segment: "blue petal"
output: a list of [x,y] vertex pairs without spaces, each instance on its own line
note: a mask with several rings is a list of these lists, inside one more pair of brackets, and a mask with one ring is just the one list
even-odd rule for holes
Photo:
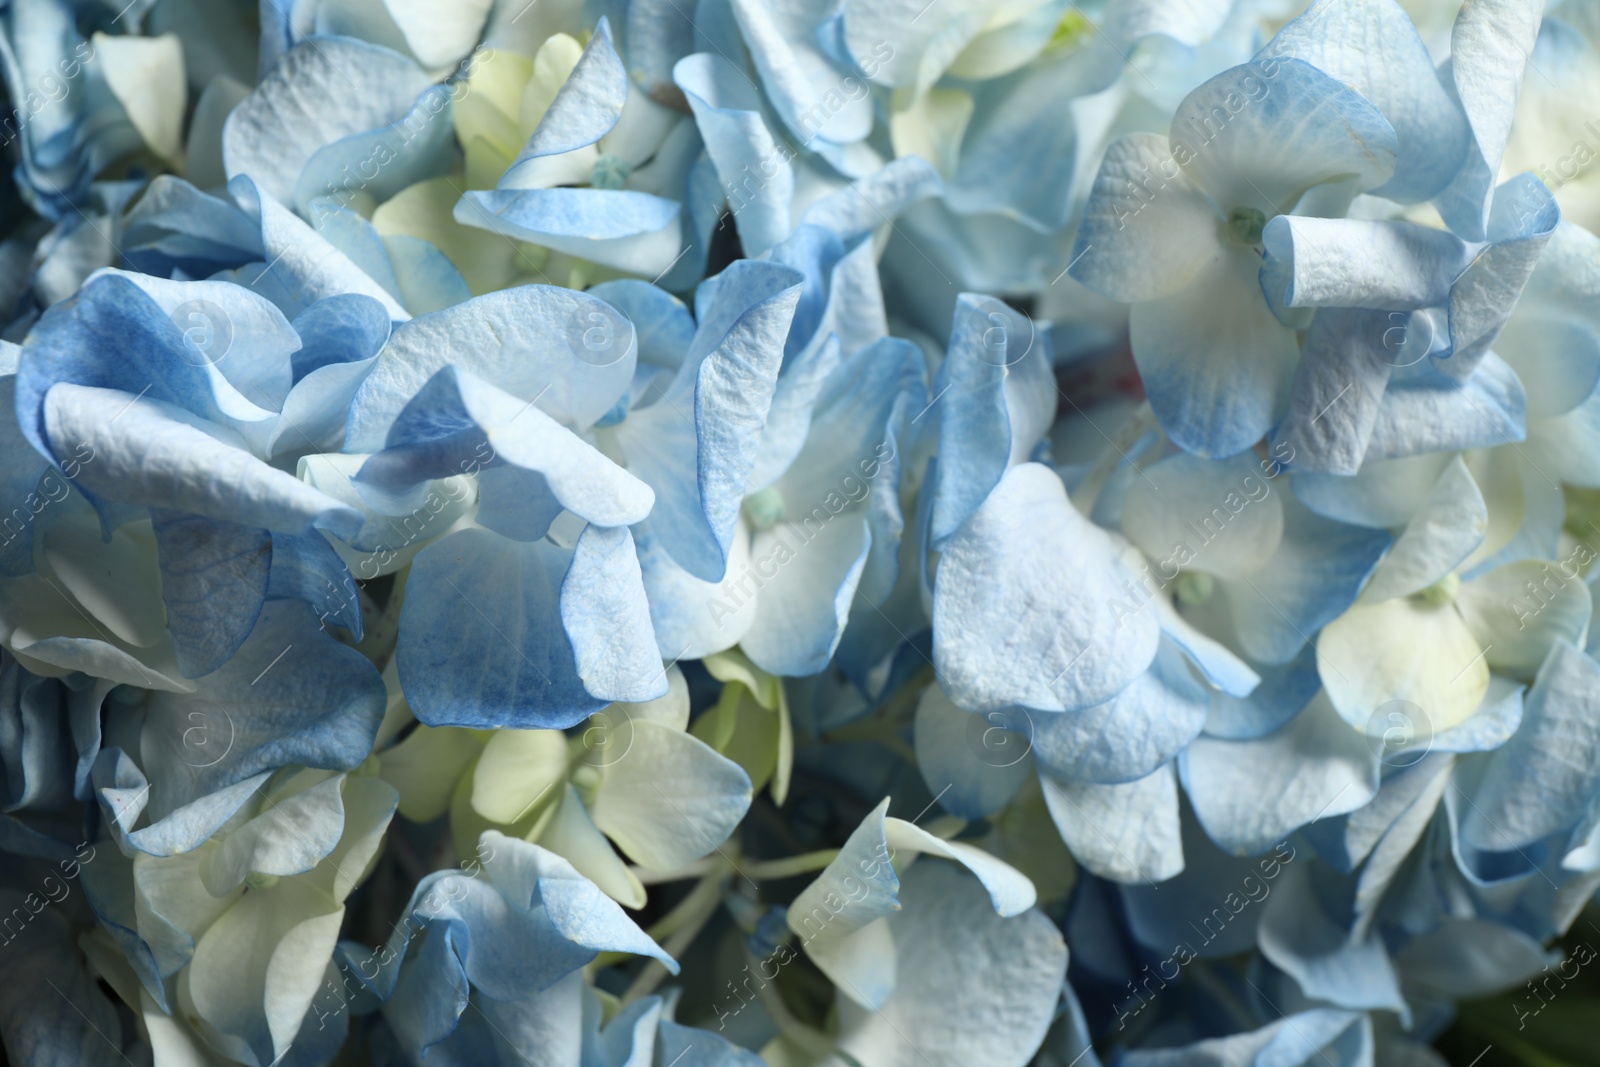
[[1111,144],[1093,182],[1074,248],[1070,269],[1071,276],[1096,293],[1127,304],[1172,295],[1190,284],[1214,257],[1220,247],[1216,209],[1208,197],[1180,172],[1167,139],[1152,133],[1129,133]]
[[1367,803],[1378,790],[1379,762],[1360,733],[1350,729],[1325,699],[1317,699],[1279,731],[1253,741],[1231,741],[1202,737],[1190,745],[1177,762],[1185,789],[1207,834],[1222,848],[1240,855],[1259,854],[1297,829],[1320,818],[1350,812]]
[[1301,507],[1285,506],[1285,538],[1266,567],[1245,579],[1224,583],[1232,618],[1242,650],[1253,660],[1269,664],[1289,662],[1316,631],[1346,610],[1390,543],[1389,534],[1326,520]]
[[[917,706],[914,737],[917,764],[925,783],[944,809],[965,819],[984,819],[1002,810],[1033,775],[1033,762],[1029,757],[1031,726],[1037,719],[1022,712],[992,712],[982,715],[958,708],[936,683],[925,688]],[[1038,719],[1055,718],[1041,714]]]
[[1469,248],[1453,234],[1404,221],[1337,219],[1281,215],[1269,220],[1262,234],[1269,264],[1279,264],[1292,271],[1291,281],[1281,300],[1286,307],[1362,308],[1410,310],[1444,304],[1455,280],[1470,261]]
[[972,710],[989,710],[1018,705],[1049,711],[1074,711],[1108,701],[1140,676],[1156,654],[1160,629],[1152,613],[1119,614],[1112,603],[1127,592],[1117,584],[1119,576],[1132,588],[1132,578],[1119,563],[1109,537],[1077,513],[1058,478],[1048,467],[1030,463],[1013,467],[958,533],[946,544],[936,577],[933,601],[934,657],[945,687],[957,704]]
[[1470,134],[1462,113],[1435,76],[1434,63],[1407,12],[1392,0],[1356,4],[1345,0],[1319,0],[1280,30],[1259,55],[1303,59],[1348,85],[1372,102],[1395,128],[1398,150],[1393,177],[1374,192],[1404,204],[1430,199],[1450,181],[1466,152]]
[[248,173],[281,205],[297,204],[296,190],[303,172],[319,149],[347,137],[378,129],[399,119],[431,82],[425,71],[410,59],[388,49],[349,38],[326,38],[302,43],[287,53],[263,78],[252,94],[230,114],[223,135],[225,165],[229,179]]
[[1163,642],[1149,670],[1109,702],[1076,712],[1033,716],[1033,753],[1045,772],[1062,778],[1107,784],[1131,782],[1145,777],[1179,753],[1202,731],[1209,707],[1209,691],[1193,677],[1181,652],[1171,642]]
[[1204,730],[1208,736],[1233,740],[1256,739],[1276,731],[1304,708],[1322,686],[1317,672],[1315,649],[1308,643],[1295,658],[1285,664],[1262,667],[1259,686],[1249,695],[1242,697],[1214,692]]
[[154,531],[161,565],[162,598],[179,665],[187,677],[199,677],[218,669],[243,644],[253,628],[265,602],[272,557],[272,536],[258,528],[153,508]]
[[638,567],[627,532],[588,528],[574,550],[563,550],[549,542],[519,543],[478,528],[461,531],[423,550],[412,564],[396,653],[402,687],[419,719],[430,725],[515,726],[522,728],[562,728],[575,724],[615,699],[646,700],[664,693],[667,679],[652,635]]
[[1509,318],[1559,220],[1560,211],[1550,190],[1532,174],[1522,174],[1501,185],[1494,194],[1487,226],[1490,243],[1452,283],[1449,296],[1450,358],[1440,364],[1442,370],[1464,378],[1485,354]]
[[1493,187],[1499,174],[1514,115],[1519,86],[1536,45],[1544,5],[1536,0],[1488,0],[1463,7],[1453,26],[1450,47],[1450,67],[1457,98],[1470,126],[1471,140],[1459,171],[1436,199],[1436,205],[1449,227],[1469,241],[1487,237]]
[[1594,706],[1600,695],[1600,665],[1569,644],[1559,641],[1552,649],[1527,697],[1522,723],[1513,738],[1492,755],[1460,828],[1464,845],[1494,851],[1529,847],[1540,839],[1574,824],[1600,790],[1600,722]]
[[684,91],[713,164],[728,195],[742,246],[749,256],[762,255],[788,235],[795,176],[789,161],[793,153],[776,142],[762,115],[760,98],[751,83],[728,59],[708,52],[687,56],[674,67],[674,82]]
[[1522,441],[1525,436],[1526,393],[1512,368],[1492,352],[1485,352],[1475,371],[1463,382],[1421,365],[1406,379],[1392,379],[1375,421],[1366,458],[1368,462],[1440,451],[1460,451]]
[[411,317],[394,297],[348,257],[261,188],[249,174],[241,174],[229,180],[229,194],[258,229],[264,263],[241,268],[237,278],[272,299],[291,319],[319,300],[346,293],[357,293],[372,297],[384,305],[393,320],[400,321]]
[[730,5],[768,98],[795,143],[808,145],[818,137],[832,144],[849,144],[865,139],[873,124],[872,99],[866,87],[831,61],[817,39],[817,28],[824,19],[830,5],[813,0],[795,0],[783,3],[760,3],[749,0],[735,0]]
[[832,230],[842,241],[849,242],[889,224],[916,203],[941,194],[942,186],[937,171],[920,157],[911,156],[893,160],[869,176],[820,199],[806,208],[801,222]]
[[[1259,258],[1252,250],[1221,247],[1193,282],[1166,297],[1135,304],[1130,313],[1130,342],[1149,400],[1164,430],[1184,450],[1215,457],[1231,456],[1251,446],[1271,428],[1287,397],[1298,352],[1294,333],[1280,324],[1261,293]],[[1197,348],[1195,336],[1205,339]]]
[[394,421],[428,381],[447,365],[454,364],[537,406],[547,414],[577,430],[586,429],[611,409],[632,379],[637,347],[632,325],[607,304],[585,294],[550,286],[528,285],[486,294],[454,307],[420,317],[397,328],[359,392],[350,413],[347,450],[373,453],[382,449]]
[[539,409],[456,365],[441,369],[402,410],[389,429],[385,449],[365,462],[356,480],[392,491],[403,491],[425,481],[507,463],[536,477],[518,480],[516,491],[552,500],[559,507],[548,516],[552,519],[562,506],[587,521],[606,526],[623,526],[643,520],[650,512],[654,497],[648,487]]
[[167,508],[223,521],[289,533],[303,533],[315,527],[349,535],[359,528],[360,514],[229,442],[229,432],[168,404],[115,390],[64,384],[52,388],[44,400],[50,439],[64,454],[72,443],[89,446],[93,460],[77,465],[76,483],[99,498],[110,501]]
[[539,158],[569,152],[595,143],[618,123],[628,91],[628,79],[621,60],[615,51],[608,20],[602,17],[579,60],[561,87],[522,151],[499,180],[497,187],[503,189],[527,188],[521,181],[522,172],[534,169],[524,165]]
[[219,670],[196,681],[194,693],[154,693],[148,700],[141,756],[150,778],[150,815],[156,821],[183,805],[264,771],[292,764],[343,770],[353,769],[367,757],[387,700],[377,671],[363,656],[325,633],[308,605],[294,601],[268,601],[247,641]]
[[1296,469],[1344,475],[1357,473],[1361,466],[1396,359],[1395,350],[1388,342],[1396,337],[1394,324],[1406,321],[1399,313],[1354,309],[1322,308],[1313,320],[1306,338],[1301,364],[1295,379],[1289,412],[1274,435],[1291,449]]
[[632,471],[656,491],[656,507],[651,517],[652,530],[679,566],[704,581],[719,581],[724,575],[738,514],[770,405],[782,357],[783,345],[800,292],[800,276],[788,268],[761,261],[741,260],[717,277],[714,293],[702,315],[690,353],[663,397],[651,406],[635,412],[616,430]]
[[[294,205],[302,215],[314,217],[320,212],[319,197],[347,206],[362,197],[381,203],[414,184],[448,173],[454,160],[454,128],[451,89],[443,85],[433,85],[421,91],[408,108],[372,128],[349,133],[319,147],[307,159],[294,184]],[[409,86],[409,71],[399,77],[386,73],[386,81]],[[234,115],[229,115],[228,132],[233,132]],[[385,97],[394,87],[385,85]]]
[[1251,207],[1269,217],[1288,211],[1309,187],[1325,182],[1354,179],[1361,190],[1381,186],[1394,172],[1397,147],[1395,131],[1374,105],[1352,88],[1301,60],[1271,58],[1230,68],[1197,88],[1178,106],[1171,123],[1173,154],[1190,179],[1204,190],[1225,214],[1237,207]]
[[1263,956],[1294,979],[1305,997],[1347,1009],[1393,1011],[1408,1021],[1411,1013],[1400,991],[1397,976],[1381,938],[1371,936],[1352,940],[1351,933],[1326,913],[1311,884],[1311,871],[1307,865],[1291,866],[1268,903],[1257,935]]
[[945,400],[939,415],[940,466],[934,488],[932,546],[941,549],[992,492],[1010,466],[1028,458],[1054,416],[1057,401],[1046,343],[1031,320],[993,298],[963,293],[957,300],[947,354],[935,384],[935,400]]
[[1361,1067],[1372,1062],[1372,1030],[1370,1020],[1364,1014],[1320,1007],[1290,1015],[1252,1031],[1229,1036],[1202,1040],[1181,1048],[1157,1050],[1141,1048],[1130,1053],[1124,1061],[1127,1067],[1320,1067]]
[[495,231],[626,272],[658,277],[671,268],[682,250],[681,203],[642,191],[580,188],[553,188],[528,190],[468,190],[455,208],[454,217],[460,224]]
[[1040,778],[1051,817],[1075,859],[1097,876],[1122,883],[1167,881],[1184,870],[1184,852],[1180,838],[1180,821],[1177,782],[1172,763],[1167,763],[1139,780],[1118,784],[1102,784],[1061,779],[1042,768]]

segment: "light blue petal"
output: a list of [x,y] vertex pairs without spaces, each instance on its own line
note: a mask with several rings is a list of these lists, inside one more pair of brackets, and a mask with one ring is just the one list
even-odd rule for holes
[[182,805],[260,773],[294,763],[340,770],[353,769],[367,757],[387,700],[379,674],[364,657],[323,631],[309,606],[295,601],[268,601],[246,643],[219,670],[197,681],[194,693],[154,693],[148,699],[141,757],[151,783],[150,816],[157,821]]
[[1405,317],[1399,313],[1356,309],[1322,308],[1312,321],[1294,384],[1289,412],[1273,436],[1291,448],[1296,470],[1319,471],[1342,475],[1355,474],[1361,467],[1388,383],[1399,356],[1390,341],[1404,336]]
[[1281,215],[1269,220],[1262,233],[1269,264],[1281,264],[1293,273],[1281,300],[1288,307],[1366,308],[1406,311],[1444,304],[1454,282],[1471,260],[1468,246],[1451,233],[1404,221],[1384,220],[1334,219]]
[[[1130,342],[1153,410],[1171,439],[1186,451],[1223,458],[1246,450],[1269,430],[1286,402],[1298,353],[1294,333],[1279,323],[1262,294],[1259,281],[1260,259],[1252,250],[1220,247],[1195,280],[1168,296],[1135,304],[1130,311]],[[1195,337],[1204,337],[1204,345],[1196,348]]]
[[948,864],[923,861],[907,872],[901,892],[902,908],[886,920],[899,979],[895,995],[877,1011],[861,1006],[842,989],[837,1003],[840,1022],[839,1048],[860,1062],[882,1067],[998,1067],[1028,1062],[1044,1039],[1058,1003],[1066,972],[1066,944],[1055,924],[1037,909],[1007,919],[995,914],[981,887]]
[[[454,725],[562,728],[575,724],[614,699],[649,699],[665,691],[666,678],[648,626],[643,591],[630,545],[614,544],[618,533],[589,528],[574,553],[544,541],[524,544],[478,529],[463,530],[423,550],[412,565],[397,651],[401,684],[417,717],[430,725]],[[619,687],[618,664],[635,672]]]
[[1101,784],[1059,778],[1041,767],[1040,779],[1045,799],[1056,828],[1078,862],[1099,877],[1122,883],[1166,881],[1184,870],[1184,852],[1180,837],[1180,819],[1177,780],[1172,764],[1168,762],[1140,780],[1118,784]]
[[1393,1011],[1408,1021],[1411,1013],[1400,991],[1398,979],[1382,940],[1372,936],[1352,941],[1349,931],[1327,914],[1312,887],[1310,866],[1291,864],[1267,903],[1257,935],[1263,956],[1295,980],[1305,997],[1346,1009]]
[[1488,527],[1489,515],[1483,496],[1460,456],[1453,459],[1381,564],[1364,594],[1372,602],[1415,593],[1429,586],[1451,572],[1479,546]]
[[1351,603],[1391,541],[1387,533],[1330,521],[1285,501],[1285,535],[1279,549],[1264,568],[1245,579],[1222,583],[1241,650],[1253,660],[1268,664],[1287,663],[1320,627],[1341,614]]
[[66,455],[79,443],[92,449],[93,460],[79,464],[76,483],[94,495],[110,501],[166,508],[219,520],[288,533],[303,533],[315,527],[352,535],[359,526],[359,514],[284,472],[273,468],[229,440],[229,431],[165,403],[111,389],[64,384],[52,388],[45,398],[45,416],[51,441]]
[[1291,487],[1297,499],[1317,513],[1338,521],[1375,528],[1404,526],[1416,512],[1449,461],[1449,456],[1434,453],[1394,460],[1368,462],[1353,476],[1338,476],[1310,472],[1294,474]]
[[[1364,1067],[1371,1062],[1372,1024],[1364,1014],[1321,1007],[1283,1017],[1256,1030],[1225,1037],[1205,1039],[1180,1048],[1159,1050],[1143,1049],[1133,1050],[1124,1061],[1128,1067],[1314,1067]],[[1353,1044],[1358,1051],[1345,1051],[1344,1046]]]
[[1082,76],[1076,65],[1064,63],[1027,64],[1014,74],[989,81],[976,93],[974,110],[961,146],[960,159],[945,198],[954,210],[962,214],[991,212],[1012,217],[1043,232],[1054,232],[1066,225],[1072,206],[1073,174],[1078,157],[1076,125],[1058,104],[1081,93]]
[[1171,123],[1173,154],[1189,178],[1209,195],[1225,215],[1236,207],[1249,207],[1269,217],[1288,211],[1310,187],[1326,182],[1353,179],[1361,190],[1381,186],[1394,172],[1397,148],[1395,131],[1375,106],[1352,88],[1300,59],[1271,58],[1230,68],[1197,88],[1178,106]]
[[1283,842],[1270,855],[1257,859],[1240,858],[1217,848],[1190,813],[1183,817],[1181,838],[1184,861],[1183,872],[1161,885],[1123,884],[1118,891],[1127,915],[1129,930],[1141,945],[1162,953],[1172,953],[1177,945],[1204,960],[1247,952],[1255,946],[1262,908],[1256,907],[1272,893],[1271,883],[1282,874],[1284,866],[1306,854]]
[[179,665],[187,677],[199,677],[218,669],[243,644],[253,628],[265,602],[272,557],[272,538],[264,529],[153,508],[154,531],[160,559],[162,598]]
[[982,819],[993,815],[1005,807],[1035,773],[1029,753],[1033,724],[1042,719],[1054,720],[1055,716],[1029,716],[1021,712],[992,712],[981,715],[958,708],[936,683],[925,688],[917,706],[914,736],[917,764],[925,783],[944,809],[965,819]]
[[64,460],[73,454],[70,446],[61,458],[53,455],[45,437],[45,395],[57,382],[114,389],[173,405],[211,420],[226,423],[233,417],[260,418],[271,414],[246,400],[199,354],[185,348],[182,331],[156,302],[126,277],[108,273],[94,278],[70,300],[51,308],[30,332],[20,354],[16,376],[17,419],[23,433],[43,457]]
[[1600,666],[1569,643],[1556,643],[1527,696],[1522,724],[1510,741],[1492,755],[1462,823],[1461,836],[1467,846],[1496,851],[1525,848],[1544,837],[1575,824],[1600,787],[1600,719],[1593,707],[1600,694]]
[[1232,696],[1224,692],[1213,693],[1204,731],[1208,736],[1234,740],[1255,739],[1275,731],[1291,719],[1307,705],[1321,687],[1313,645],[1307,644],[1296,657],[1287,663],[1263,667],[1260,674],[1260,685],[1245,697]]
[[1011,465],[1026,460],[1052,421],[1057,401],[1046,343],[1032,321],[994,298],[962,293],[957,300],[947,353],[934,386],[935,397],[944,401],[939,413],[940,464],[934,489],[932,547],[941,549],[991,493]]
[[385,450],[365,462],[356,480],[391,491],[404,491],[424,481],[475,471],[504,462],[538,477],[518,483],[516,490],[549,499],[586,520],[604,526],[623,526],[644,520],[654,500],[651,489],[538,408],[457,366],[447,366],[434,375],[402,410],[388,430]]
[[694,318],[683,302],[665,290],[636,279],[622,279],[600,283],[589,288],[586,293],[610,304],[633,324],[637,338],[638,362],[674,371],[684,362],[695,333]]
[[[318,222],[319,198],[327,198],[344,207],[368,197],[380,204],[413,184],[448,173],[454,161],[453,93],[446,85],[432,85],[422,91],[408,108],[372,128],[350,133],[317,148],[307,159],[294,184],[294,205],[301,214]],[[400,76],[385,75],[399,84],[412,84],[408,73]],[[227,128],[231,131],[235,118],[230,115]],[[386,85],[385,96],[393,89]]]
[[659,277],[673,266],[683,247],[680,202],[642,191],[581,188],[556,188],[527,190],[468,190],[454,210],[456,222],[559,250],[573,256],[630,273]]
[[1215,256],[1220,245],[1216,207],[1204,192],[1181,173],[1168,140],[1158,134],[1137,132],[1124,135],[1109,146],[1091,189],[1074,248],[1070,269],[1071,276],[1096,293],[1126,304],[1170,295],[1188,286]]
[[230,179],[228,190],[235,202],[258,229],[264,263],[242,268],[237,277],[270,298],[292,319],[320,299],[347,293],[363,294],[381,302],[395,321],[409,319],[409,313],[376,281],[306,223],[262,189],[248,173]]
[[301,338],[275,306],[247,288],[223,282],[176,282],[144,275],[109,270],[104,273],[122,277],[140,288],[175,323],[184,341],[180,358],[192,364],[214,366],[252,405],[269,410],[280,410],[289,391]]
[[801,222],[832,230],[843,241],[848,242],[875,231],[880,225],[888,225],[916,203],[940,194],[943,187],[936,170],[920,157],[912,156],[893,160],[869,176],[827,195],[806,208]]
[[747,78],[726,58],[708,52],[687,56],[674,67],[674,80],[687,98],[710,157],[727,194],[743,248],[749,256],[761,256],[788,235],[795,177],[790,163],[793,153],[775,140],[762,115],[760,98]]
[[628,91],[627,74],[613,44],[609,23],[603,16],[579,60],[561,87],[527,143],[497,184],[500,189],[526,188],[521,181],[522,174],[534,170],[525,165],[538,158],[569,152],[596,142],[618,123]]
[[1463,382],[1418,365],[1415,374],[1403,380],[1392,379],[1375,421],[1366,458],[1368,462],[1415,455],[1422,452],[1455,451],[1483,448],[1524,440],[1526,397],[1522,384],[1510,367],[1492,352],[1485,352],[1475,371]]
[[229,200],[209,195],[183,179],[164,174],[154,177],[144,194],[123,218],[122,245],[129,268],[162,277],[179,270],[191,277],[207,277],[222,269],[262,260],[263,252],[259,225]]
[[1156,654],[1160,629],[1152,612],[1117,613],[1112,602],[1128,593],[1117,584],[1120,577],[1133,589],[1133,579],[1119,563],[1109,537],[1077,513],[1058,478],[1048,467],[1030,463],[1012,467],[967,523],[945,546],[935,581],[933,601],[934,657],[947,691],[958,705],[974,710],[991,710],[1017,705],[1049,711],[1074,711],[1108,701],[1142,674]]
[[1280,30],[1259,55],[1301,58],[1348,85],[1372,102],[1395,128],[1398,150],[1393,177],[1375,193],[1407,204],[1429,199],[1445,187],[1460,165],[1471,135],[1463,115],[1435,75],[1434,63],[1407,11],[1392,0],[1356,4],[1347,0],[1319,0]]
[[281,205],[298,204],[296,193],[302,175],[319,149],[345,138],[381,128],[401,118],[431,82],[426,73],[413,60],[385,48],[349,38],[325,38],[301,43],[282,57],[251,94],[229,116],[223,135],[224,164],[229,178],[248,173]]
[[550,286],[528,285],[486,294],[445,310],[426,315],[397,328],[359,392],[350,413],[347,451],[376,452],[383,448],[393,422],[429,380],[448,364],[456,364],[571,427],[583,431],[608,412],[628,387],[636,358],[636,343],[632,325],[608,304],[582,293]]
[[1489,349],[1513,310],[1559,220],[1560,211],[1551,192],[1532,173],[1515,176],[1494,191],[1488,223],[1489,244],[1452,283],[1449,296],[1450,358],[1440,363],[1441,370],[1463,378]]
[[834,144],[849,144],[865,139],[873,124],[871,96],[865,83],[831,61],[817,39],[817,29],[829,12],[830,5],[816,0],[788,0],[778,3],[762,3],[751,0],[735,0],[730,5],[762,85],[776,112],[795,142],[807,146],[817,137]]
[[55,907],[36,914],[30,902],[44,899],[37,894],[8,888],[0,890],[0,904],[8,917],[18,914],[28,917],[17,935],[8,939],[8,960],[13,977],[0,992],[0,1030],[9,1059],[36,1067],[110,1067],[126,1061],[121,1049],[122,1026],[115,1006],[84,962],[68,919]]
[[788,268],[760,261],[741,260],[722,274],[701,320],[688,357],[660,401],[631,415],[616,430],[632,471],[656,491],[656,505],[651,517],[652,530],[678,565],[705,582],[723,578],[744,492],[755,460],[782,358],[783,345],[800,292],[800,276]]
[[1223,849],[1242,855],[1260,854],[1297,829],[1320,818],[1350,812],[1369,802],[1378,790],[1379,763],[1360,733],[1349,728],[1326,699],[1316,699],[1281,729],[1256,741],[1230,741],[1205,737],[1195,740],[1177,760],[1184,787],[1207,834]]
[[763,670],[788,677],[816,674],[827,667],[844,631],[871,545],[872,532],[862,515],[854,513],[816,529],[804,524],[785,523],[753,536],[751,547],[755,573],[763,577],[770,568],[776,574],[763,585],[753,621],[740,640],[740,647]]
[[1463,7],[1452,28],[1450,72],[1457,98],[1470,126],[1471,140],[1461,167],[1450,184],[1436,197],[1436,205],[1449,227],[1469,241],[1487,237],[1492,194],[1512,124],[1518,92],[1528,60],[1536,46],[1544,4],[1530,0],[1492,0]]
[[320,625],[331,623],[349,630],[358,642],[362,636],[361,601],[349,569],[328,540],[319,534],[292,535],[272,534],[271,565],[266,596],[271,599],[298,599],[310,604],[315,611]]
[[1130,782],[1144,778],[1179,753],[1202,731],[1209,707],[1209,691],[1193,677],[1181,652],[1171,642],[1163,642],[1149,670],[1109,702],[1079,711],[1033,716],[1033,752],[1044,773],[1071,780],[1111,784]]

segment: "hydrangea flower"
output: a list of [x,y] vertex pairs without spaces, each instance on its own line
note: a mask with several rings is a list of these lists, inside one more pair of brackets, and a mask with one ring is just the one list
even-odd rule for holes
[[0,273],[0,854],[0,1043],[12,1063],[752,1067],[1442,1063],[1475,1034],[1538,1058],[1583,1011],[1584,933],[1600,883],[1595,566],[1600,547],[1596,238],[1588,203],[1595,2],[1323,0],[726,2],[376,1],[0,0],[0,69],[13,110]]

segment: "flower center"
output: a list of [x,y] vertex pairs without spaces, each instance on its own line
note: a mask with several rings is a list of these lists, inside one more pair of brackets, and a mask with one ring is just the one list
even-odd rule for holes
[[779,490],[774,486],[770,486],[746,497],[743,503],[744,512],[751,525],[757,530],[767,530],[783,519],[785,512],[784,500]]
[[1263,212],[1257,209],[1248,207],[1235,207],[1230,211],[1227,221],[1229,236],[1234,243],[1244,246],[1254,246],[1260,243],[1263,230],[1267,220]]
[[1186,606],[1197,606],[1206,602],[1214,591],[1214,579],[1209,573],[1196,571],[1181,571],[1177,578],[1175,592],[1180,603]]
[[592,170],[591,183],[592,188],[606,190],[620,190],[624,188],[632,172],[631,164],[613,155],[603,154],[597,158]]
[[1460,587],[1460,578],[1453,572],[1446,575],[1437,582],[1415,594],[1426,605],[1436,607],[1454,601]]

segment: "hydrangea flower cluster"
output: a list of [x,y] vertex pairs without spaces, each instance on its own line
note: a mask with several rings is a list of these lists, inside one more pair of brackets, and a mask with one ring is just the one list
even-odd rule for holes
[[6,222],[0,253],[0,1057],[16,1067],[429,1065],[576,1067],[1418,1067],[1471,1001],[1501,995],[1473,1032],[1558,1062],[1600,883],[1600,637],[1592,632],[1600,495],[1600,0],[485,0],[0,0]]

